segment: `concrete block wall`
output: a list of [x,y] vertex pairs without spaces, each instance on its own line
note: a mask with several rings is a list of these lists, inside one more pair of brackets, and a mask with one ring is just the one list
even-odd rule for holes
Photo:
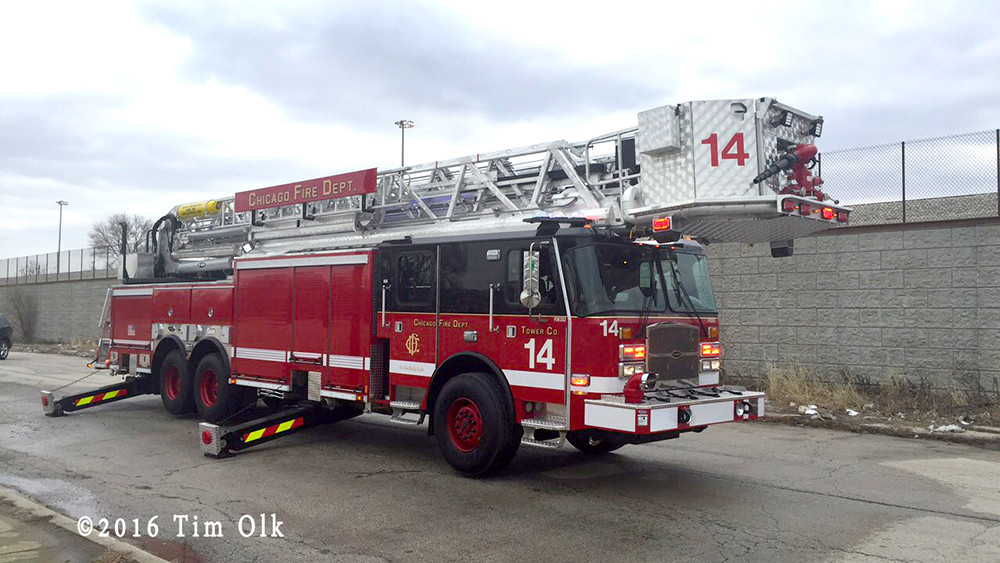
[[840,378],[842,371],[883,381],[891,376],[928,379],[936,388],[947,389],[965,375],[977,376],[988,390],[1000,376],[1000,222],[923,228],[911,225],[873,230],[848,230],[796,240],[793,257],[771,259],[769,245],[721,244],[709,246],[710,269],[719,304],[725,373],[748,377],[762,377],[771,365],[801,364],[826,378]]
[[12,321],[16,323],[14,313],[10,304],[10,292],[21,291],[37,300],[38,308],[37,339],[51,341],[92,340],[99,336],[98,326],[107,289],[117,283],[117,279],[98,279],[94,280],[84,280],[21,284],[14,286],[0,286],[0,311]]

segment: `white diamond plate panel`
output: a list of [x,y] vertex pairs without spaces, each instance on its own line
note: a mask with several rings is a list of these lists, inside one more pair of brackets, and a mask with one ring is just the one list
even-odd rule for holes
[[[679,113],[676,117],[679,121],[680,139],[680,149],[671,153],[654,155],[639,153],[642,175],[640,180],[643,202],[642,206],[650,206],[694,198],[694,158],[691,131],[692,126],[690,104],[683,104],[678,107]],[[655,133],[644,132],[640,127],[638,134],[640,138],[639,147],[640,151],[644,149],[641,139],[645,135],[651,135],[655,137]]]
[[642,153],[654,156],[660,156],[681,150],[681,130],[676,106],[665,106],[638,113],[638,122],[637,143]]
[[692,102],[694,155],[696,185],[695,198],[734,197],[757,195],[760,190],[751,182],[757,174],[757,146],[753,100],[721,100],[713,101]]

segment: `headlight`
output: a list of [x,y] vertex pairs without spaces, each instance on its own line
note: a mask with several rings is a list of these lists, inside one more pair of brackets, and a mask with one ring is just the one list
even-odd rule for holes
[[644,373],[644,363],[623,363],[625,362],[619,364],[619,377],[623,379],[628,379],[637,373],[641,374]]

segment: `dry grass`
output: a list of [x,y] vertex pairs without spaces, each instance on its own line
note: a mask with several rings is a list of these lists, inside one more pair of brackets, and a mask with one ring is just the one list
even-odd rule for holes
[[798,365],[771,367],[763,380],[747,382],[763,388],[772,403],[779,406],[790,405],[815,405],[822,410],[842,413],[847,409],[891,416],[903,413],[919,418],[933,418],[965,416],[987,425],[1000,425],[1000,384],[994,380],[992,389],[985,388],[979,378],[973,375],[956,375],[949,389],[935,388],[930,381],[923,379],[910,380],[895,376],[885,381],[875,381],[843,372],[839,380],[824,380],[808,369]]
[[839,382],[823,381],[813,373],[800,366],[794,365],[790,367],[770,369],[764,382],[765,390],[771,399],[782,403],[815,404],[825,408],[843,410],[848,408],[859,410],[872,403],[872,399],[850,380]]

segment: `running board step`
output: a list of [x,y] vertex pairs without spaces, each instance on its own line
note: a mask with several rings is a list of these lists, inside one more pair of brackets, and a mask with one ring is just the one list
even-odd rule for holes
[[537,440],[526,435],[522,437],[521,444],[536,447],[548,449],[558,449],[565,443],[565,433],[561,433],[559,439],[543,440]]
[[390,401],[390,407],[395,410],[408,411],[418,411],[420,408],[420,402],[412,401]]
[[418,419],[414,420],[411,418],[405,418],[407,413],[402,411],[397,411],[393,413],[389,421],[399,424],[416,426],[422,424],[424,420],[425,415],[421,413]]
[[535,418],[525,419],[521,421],[521,425],[527,428],[543,429],[550,430],[568,430],[568,422],[565,417],[552,415],[544,418]]

